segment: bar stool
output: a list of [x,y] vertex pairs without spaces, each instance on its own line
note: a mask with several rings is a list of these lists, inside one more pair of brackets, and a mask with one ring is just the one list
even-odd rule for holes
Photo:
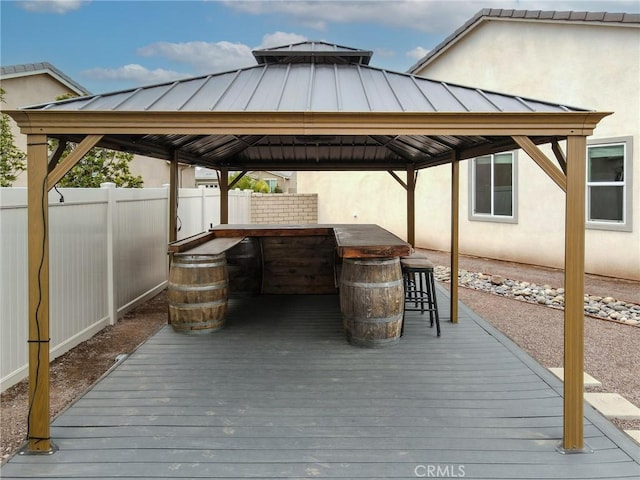
[[[436,295],[434,273],[434,265],[422,254],[417,253],[407,257],[401,258],[401,263],[405,293],[404,296],[404,311],[418,311],[422,314],[427,311],[429,312],[431,328],[435,323],[438,338],[441,334]],[[401,331],[401,335],[403,334],[404,326],[404,316]]]

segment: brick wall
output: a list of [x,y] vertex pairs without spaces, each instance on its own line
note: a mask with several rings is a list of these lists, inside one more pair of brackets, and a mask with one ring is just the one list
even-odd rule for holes
[[317,204],[318,198],[317,194],[267,194],[253,193],[251,200],[251,222],[258,224],[317,224],[318,214]]

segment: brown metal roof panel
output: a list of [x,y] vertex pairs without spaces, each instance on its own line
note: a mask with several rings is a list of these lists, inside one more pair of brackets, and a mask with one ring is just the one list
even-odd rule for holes
[[181,104],[177,110],[190,111],[205,111],[214,110],[217,105],[225,95],[228,90],[242,70],[234,72],[227,72],[222,74],[206,77],[203,83],[199,84],[193,91],[181,90],[176,91],[174,100],[176,104]]
[[338,68],[337,84],[339,95],[339,103],[342,107],[342,111],[366,111],[370,110],[369,101],[362,84],[362,80],[357,69],[353,68],[343,69]]
[[305,110],[309,94],[309,90],[311,79],[309,69],[302,65],[291,65],[286,78],[286,83],[279,87],[277,92],[272,93],[272,95],[277,95],[279,103],[277,108],[281,111],[298,111]]
[[161,96],[156,99],[152,104],[148,105],[147,110],[162,111],[180,111],[183,107],[186,101],[194,96],[203,86],[207,81],[207,77],[194,78],[195,79],[176,82]]
[[51,109],[58,110],[78,110],[82,109],[87,110],[116,110],[118,106],[130,97],[136,90],[130,90],[128,91],[120,92],[113,94],[93,96],[89,101],[85,101],[82,99],[74,102],[52,105]]
[[[171,84],[165,84],[157,86],[138,89],[125,98],[112,109],[122,111],[144,111],[167,92],[171,88]],[[91,109],[93,110],[97,110],[96,106],[92,104]]]
[[237,75],[216,104],[213,110],[218,111],[242,111],[246,110],[263,75],[266,67],[256,67],[239,71]]
[[367,68],[360,68],[360,75],[362,80],[362,84],[370,106],[372,111],[397,111],[401,110],[401,106],[398,101],[392,89],[386,79],[382,70]]
[[456,97],[461,103],[463,103],[467,111],[492,112],[499,111],[495,104],[491,103],[488,98],[477,90],[462,87],[454,85],[450,85],[449,88],[450,93]]
[[242,92],[251,94],[244,109],[248,111],[275,111],[279,110],[279,102],[282,94],[285,81],[288,77],[289,65],[270,65],[260,71],[260,77],[256,82],[253,92]]
[[437,82],[427,80],[416,82],[420,89],[429,100],[435,109],[436,112],[460,112],[465,111],[464,106],[448,91],[444,82]]
[[[313,111],[339,111],[336,77],[336,70],[333,65],[323,65],[319,64],[315,66],[315,73],[310,93],[310,109]],[[337,71],[341,71],[338,67]]]
[[423,79],[409,76],[393,74],[388,74],[387,79],[397,98],[404,111],[409,111],[434,112],[433,106],[425,96],[424,92],[415,84]]

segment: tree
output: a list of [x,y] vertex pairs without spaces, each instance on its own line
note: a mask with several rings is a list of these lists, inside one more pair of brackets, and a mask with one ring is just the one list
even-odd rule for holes
[[[245,190],[253,190],[254,188],[255,181],[245,174],[234,186],[234,188]],[[229,176],[229,185],[238,177],[239,173],[234,173]]]
[[[140,176],[136,176],[131,173],[129,163],[135,158],[132,153],[120,152],[98,147],[94,147],[58,182],[57,186],[64,187],[74,187],[99,188],[101,183],[112,182],[118,187],[131,188],[142,188],[143,180]],[[61,164],[76,145],[68,143],[60,160]],[[50,149],[55,150],[59,144],[56,140],[51,140]],[[71,94],[66,94],[55,99],[60,100],[75,97]]]
[[[97,147],[92,149],[58,182],[57,186],[64,187],[74,187],[97,188],[104,182],[114,182],[117,187],[132,188],[140,188],[144,185],[142,178],[131,173],[129,167],[129,163],[135,155],[128,153],[115,151]],[[64,158],[74,149],[75,145],[67,145],[60,162],[64,162]],[[54,150],[57,146],[57,142],[52,140],[51,145]]]
[[[234,186],[234,188],[246,190],[252,190],[258,193],[270,193],[270,189],[268,184],[263,180],[259,180],[257,181],[245,175]],[[234,173],[229,176],[229,183],[232,183],[235,178],[240,174],[238,173]]]
[[258,180],[260,181],[255,182],[254,189],[255,192],[262,193],[270,193],[270,189],[269,186],[266,181],[262,180]]
[[[14,137],[11,129],[9,116],[1,112],[0,152],[0,186],[5,187],[10,187],[16,179],[19,174],[26,169],[26,154],[17,147],[14,142]],[[4,97],[5,91],[0,88],[0,102],[4,102]]]

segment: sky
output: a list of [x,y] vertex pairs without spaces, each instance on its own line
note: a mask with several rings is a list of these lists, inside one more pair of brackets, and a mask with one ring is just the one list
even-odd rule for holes
[[204,0],[165,1],[157,0],[124,1],[116,0],[0,0],[0,62],[2,66],[42,62],[49,62],[92,93],[101,93],[171,81],[181,78],[233,70],[256,65],[251,50],[314,40],[374,51],[370,65],[396,71],[406,71],[429,51],[483,8],[596,11],[640,13],[640,1],[557,0],[445,1],[417,0],[302,0],[226,1]]

